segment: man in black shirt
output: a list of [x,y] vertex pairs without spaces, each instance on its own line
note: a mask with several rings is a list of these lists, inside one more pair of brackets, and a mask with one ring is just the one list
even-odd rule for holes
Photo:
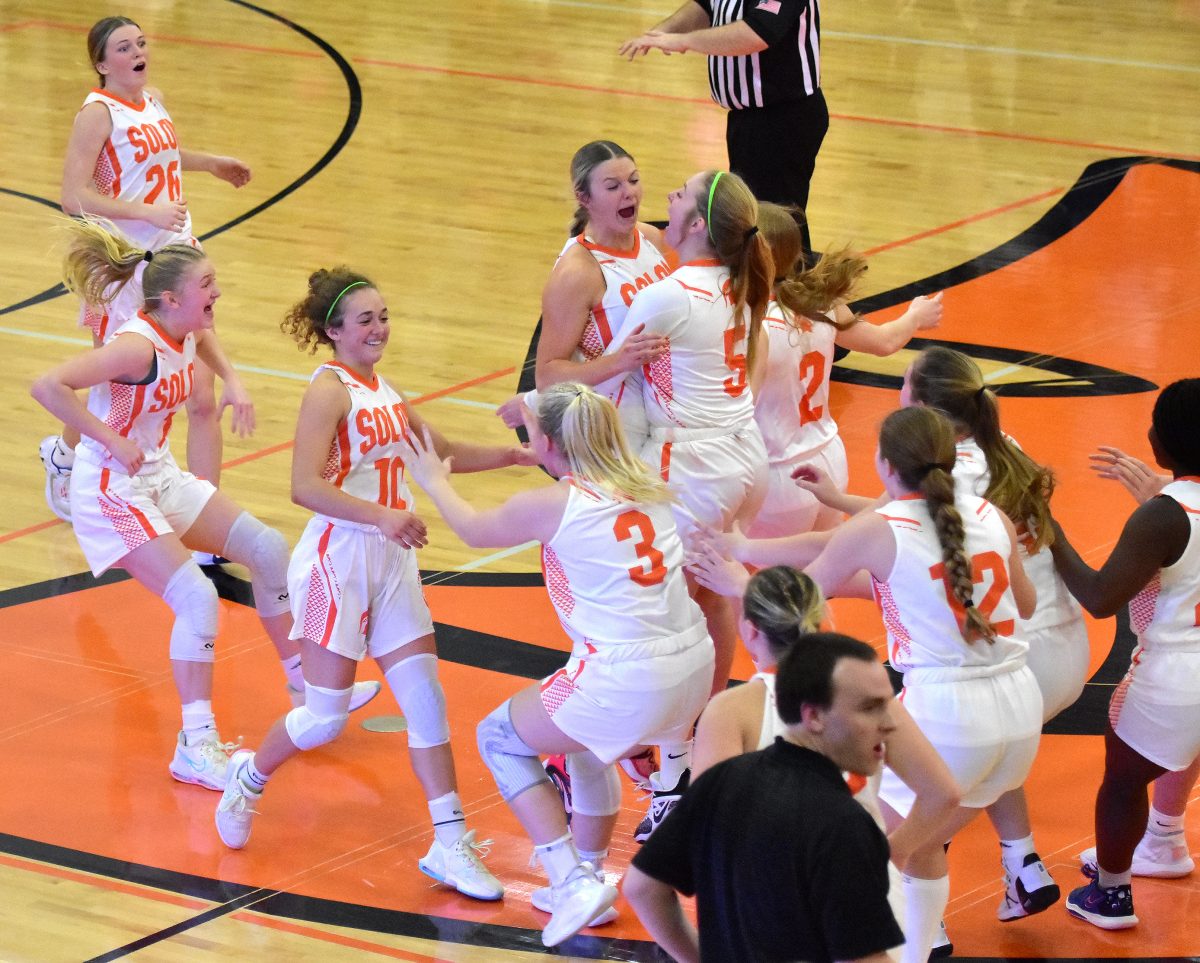
[[[675,13],[641,36],[624,43],[619,52],[631,58],[657,48],[667,53],[692,51],[707,54],[712,99],[728,110],[726,139],[730,170],[742,176],[758,199],[806,209],[815,161],[829,124],[829,114],[820,83],[820,0],[687,0]],[[803,227],[805,252],[812,250],[806,223]]]
[[[886,950],[904,941],[888,903],[888,842],[867,811],[854,800],[841,771],[872,775],[882,763],[885,739],[895,729],[889,713],[893,694],[886,672],[869,645],[836,633],[816,633],[795,644],[780,662],[776,683],[777,706],[786,733],[767,749],[725,761],[702,775],[685,793],[675,809],[638,852],[625,878],[624,893],[653,938],[681,963],[703,961],[770,963],[788,961],[886,961]],[[676,891],[697,897],[699,935],[684,916]]]

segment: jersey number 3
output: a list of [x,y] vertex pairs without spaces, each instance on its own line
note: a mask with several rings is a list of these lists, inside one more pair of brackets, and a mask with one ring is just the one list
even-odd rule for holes
[[634,538],[635,529],[641,540],[634,545],[636,556],[645,564],[635,565],[628,570],[630,579],[641,586],[651,586],[661,583],[667,575],[663,553],[653,546],[653,541],[656,535],[651,519],[644,513],[637,510],[628,510],[619,515],[614,523],[613,531],[618,543]]

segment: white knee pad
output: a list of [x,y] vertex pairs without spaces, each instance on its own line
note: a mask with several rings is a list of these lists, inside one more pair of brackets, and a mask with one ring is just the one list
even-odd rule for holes
[[284,614],[290,611],[287,582],[287,572],[290,554],[286,539],[276,530],[266,526],[244,510],[231,525],[222,553],[228,558],[249,568],[256,610],[261,618]]
[[290,711],[285,718],[285,724],[288,735],[294,745],[301,750],[309,750],[332,741],[343,729],[348,718],[352,688],[337,690],[315,686],[305,683],[305,704]]
[[504,800],[510,801],[532,787],[549,780],[536,751],[527,745],[516,732],[511,722],[511,699],[504,702],[480,722],[477,728],[477,741],[481,756],[491,772]]
[[194,561],[189,560],[172,575],[163,592],[162,598],[176,615],[170,638],[169,654],[172,660],[195,662],[213,662],[218,622],[218,596],[214,585],[201,571]]
[[615,764],[604,765],[592,752],[566,754],[566,772],[570,778],[572,807],[575,813],[587,816],[610,816],[620,811],[621,787]]
[[444,692],[437,676],[437,657],[430,653],[421,653],[401,660],[388,669],[385,676],[407,723],[408,743],[410,748],[430,748],[448,743],[450,739]]

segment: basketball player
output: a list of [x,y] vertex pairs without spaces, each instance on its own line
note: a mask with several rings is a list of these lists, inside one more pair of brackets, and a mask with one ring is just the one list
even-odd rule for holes
[[[182,149],[159,92],[147,86],[149,75],[148,43],[139,26],[126,17],[107,17],[92,25],[87,38],[88,56],[100,83],[86,98],[75,119],[65,161],[61,197],[62,210],[69,215],[91,215],[111,221],[126,236],[145,250],[156,251],[174,242],[196,244],[181,181],[183,170],[203,170],[240,188],[251,179],[251,169],[238,159]],[[217,485],[223,447],[212,372],[200,357],[195,362],[195,383],[188,399],[188,469]],[[68,522],[70,474],[78,435],[67,425],[62,435],[44,438],[38,450],[47,474],[46,497],[52,512]],[[105,306],[83,304],[79,323],[91,329],[97,347],[142,307],[141,268]]]
[[[667,485],[629,450],[615,407],[590,387],[566,382],[538,392],[526,423],[532,447],[557,484],[519,494],[494,510],[478,511],[456,494],[449,482],[449,461],[443,462],[427,437],[410,469],[456,534],[473,546],[512,546],[533,537],[542,543],[547,590],[574,648],[566,667],[504,702],[478,725],[479,751],[532,842],[552,885],[533,895],[534,906],[553,913],[541,936],[546,946],[557,945],[586,925],[605,922],[618,891],[603,881],[602,865],[620,804],[621,790],[614,763],[642,744],[669,745],[685,741],[710,692],[715,657],[702,614],[690,597],[682,572],[682,546],[675,527]],[[537,756],[565,752],[575,814],[570,829],[558,796]]]
[[[232,755],[226,787],[214,818],[224,844],[240,850],[249,839],[254,808],[269,778],[290,758],[335,740],[347,722],[357,664],[368,654],[378,663],[407,721],[409,758],[427,801],[435,838],[418,865],[424,873],[476,900],[500,900],[504,889],[480,860],[474,830],[467,830],[456,778],[443,690],[439,681],[432,619],[421,588],[415,549],[426,545],[426,526],[415,513],[405,474],[411,451],[405,439],[411,431],[429,430],[403,397],[376,372],[390,337],[389,311],[375,283],[346,267],[312,273],[305,298],[292,307],[281,326],[302,348],[329,345],[335,358],[316,370],[303,399],[297,424],[292,477],[292,500],[314,512],[295,550],[287,573],[295,625],[290,635],[300,643],[305,683],[305,701],[275,723],[257,752],[241,751]],[[476,471],[534,462],[520,447],[482,447],[433,436],[438,453],[455,459],[457,471]]]
[[[915,848],[904,866],[906,963],[926,963],[948,896],[949,887],[943,842],[1008,791],[1022,786],[1037,750],[1043,707],[1036,680],[1025,663],[1027,644],[1015,632],[1018,619],[1031,615],[1037,595],[1023,569],[1013,523],[990,503],[955,486],[952,473],[956,458],[954,428],[944,416],[930,408],[912,406],[893,413],[883,422],[875,464],[890,501],[872,511],[863,511],[832,532],[729,544],[736,560],[758,565],[802,564],[825,594],[875,596],[883,611],[892,665],[905,674],[904,707],[947,764],[962,793],[961,804],[931,842]],[[913,793],[891,769],[884,772],[880,796],[890,826],[908,813]],[[1021,839],[1020,827],[992,818],[1002,839]],[[1037,860],[1018,879],[1034,873],[1042,865]],[[854,576],[865,568],[870,583]]]
[[1110,704],[1103,780],[1096,801],[1095,879],[1069,894],[1067,911],[1103,929],[1124,929],[1138,924],[1132,900],[1131,876],[1137,850],[1171,871],[1152,875],[1184,875],[1192,869],[1183,836],[1183,816],[1163,819],[1158,839],[1147,846],[1147,785],[1168,772],[1183,784],[1194,779],[1200,748],[1200,447],[1194,419],[1200,407],[1200,378],[1174,382],[1162,390],[1154,406],[1149,441],[1156,460],[1174,479],[1141,505],[1127,521],[1113,551],[1097,572],[1082,560],[1057,526],[1051,548],[1056,566],[1071,592],[1094,617],[1107,617],[1128,602],[1131,624],[1139,639],[1129,671],[1114,693]]
[[[244,511],[207,482],[179,469],[168,446],[171,421],[194,387],[196,357],[205,358],[224,381],[223,404],[233,407],[233,429],[242,436],[254,430],[254,409],[215,337],[213,307],[220,294],[213,266],[196,246],[173,243],[152,254],[92,221],[67,222],[70,244],[64,265],[66,286],[88,303],[100,306],[142,267],[145,305],[107,344],[64,363],[35,381],[32,394],[42,405],[82,435],[71,493],[74,532],[95,576],[119,566],[166,602],[176,616],[170,638],[170,657],[184,721],[169,770],[176,779],[219,791],[224,787],[228,745],[220,741],[212,710],[213,661],[218,615],[218,594],[187,549],[221,554],[249,567],[257,612],[283,663],[291,687],[301,682],[297,646],[291,641],[286,578],[288,553],[285,538]],[[356,708],[374,696],[379,686],[371,682],[355,693]],[[90,389],[86,408],[75,392]]]
[[755,538],[777,537],[831,527],[841,520],[841,513],[818,502],[814,495],[794,483],[791,476],[800,465],[817,464],[843,492],[848,482],[847,456],[832,414],[829,395],[835,345],[884,358],[901,349],[916,332],[936,327],[942,316],[941,294],[916,298],[900,318],[878,325],[866,322],[847,306],[854,284],[867,268],[865,259],[848,251],[829,252],[810,270],[804,263],[801,231],[791,211],[774,203],[759,203],[758,226],[771,247],[775,269],[774,295],[763,320],[769,346],[766,372],[755,398],[755,416],[768,452],[769,482],[765,503],[745,532]]
[[[567,239],[542,293],[542,315],[535,370],[538,389],[567,380],[592,385],[611,380],[610,399],[617,407],[630,442],[638,452],[648,433],[642,398],[642,366],[657,357],[666,346],[662,337],[641,332],[631,333],[617,353],[604,353],[622,323],[637,292],[669,275],[661,230],[638,220],[643,191],[640,173],[632,156],[612,141],[593,141],[578,149],[571,162],[572,187],[578,204]],[[523,424],[523,408],[519,396],[502,406],[499,413],[509,428]]]

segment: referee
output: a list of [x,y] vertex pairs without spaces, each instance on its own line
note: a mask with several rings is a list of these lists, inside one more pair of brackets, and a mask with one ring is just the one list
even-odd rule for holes
[[[816,157],[828,128],[829,115],[820,84],[820,0],[687,0],[676,12],[644,34],[623,44],[619,53],[632,59],[655,48],[670,53],[692,51],[707,54],[712,98],[728,110],[726,140],[730,169],[742,177],[758,199],[806,209]],[[802,225],[806,255],[812,251],[807,225]]]

